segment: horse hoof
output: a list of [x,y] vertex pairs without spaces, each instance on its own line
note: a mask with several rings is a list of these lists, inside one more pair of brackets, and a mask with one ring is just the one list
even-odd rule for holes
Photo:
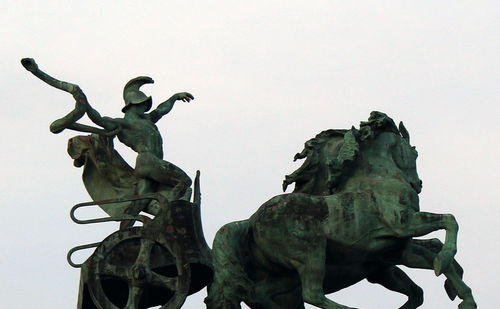
[[458,294],[457,290],[456,289],[453,285],[451,281],[448,279],[446,279],[444,285],[445,290],[449,298],[453,301],[456,297]]
[[433,265],[434,271],[436,276],[438,276],[442,274],[451,264],[454,258],[454,254],[449,250],[443,250],[435,257]]
[[475,303],[473,299],[466,299],[459,304],[458,309],[475,309],[477,308],[477,304]]

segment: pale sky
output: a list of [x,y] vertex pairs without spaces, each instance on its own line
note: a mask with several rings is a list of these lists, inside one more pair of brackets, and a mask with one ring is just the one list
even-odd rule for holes
[[[92,105],[104,115],[120,117],[123,84],[137,75],[150,75],[156,83],[140,88],[158,104],[176,92],[188,91],[196,97],[192,103],[179,102],[158,124],[164,139],[165,159],[179,166],[192,176],[198,168],[201,172],[203,229],[210,245],[217,230],[225,223],[248,218],[262,203],[281,192],[281,180],[301,164],[292,162],[294,154],[302,149],[304,142],[324,129],[357,126],[375,109],[386,113],[397,122],[403,120],[419,153],[418,171],[424,183],[420,206],[423,211],[454,214],[460,225],[457,259],[465,270],[464,280],[472,289],[479,308],[498,308],[499,251],[498,247],[500,146],[498,142],[500,58],[500,1],[141,1],[9,1],[0,2],[0,84],[0,114],[3,133],[0,142],[2,153],[0,187],[0,232],[4,241],[0,251],[0,308],[75,308],[80,272],[66,264],[66,253],[72,246],[99,241],[117,229],[117,224],[75,225],[67,215],[73,204],[90,200],[81,182],[81,169],[75,168],[66,152],[67,139],[80,133],[67,131],[55,136],[48,131],[49,124],[73,108],[72,96],[42,83],[19,64],[22,57],[34,57],[41,69],[57,78],[80,85]],[[407,298],[365,281],[328,297],[344,305],[362,308],[398,308]],[[424,290],[424,308],[457,308],[458,301],[451,302],[442,287],[443,277],[436,278],[431,270],[405,270]],[[204,291],[188,298],[184,308],[203,308]],[[120,145],[119,151],[133,166],[134,152]],[[75,257],[84,261],[90,251]],[[444,237],[441,232],[428,237]]]

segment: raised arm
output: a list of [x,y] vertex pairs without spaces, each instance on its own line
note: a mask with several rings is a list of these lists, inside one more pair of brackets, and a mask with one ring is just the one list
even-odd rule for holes
[[164,102],[160,104],[157,108],[150,113],[149,112],[149,116],[152,122],[156,122],[162,117],[170,112],[173,107],[174,103],[178,100],[182,100],[184,102],[189,102],[195,98],[189,93],[185,92],[180,92],[182,93],[177,93]]
[[111,118],[103,117],[95,110],[91,107],[85,95],[78,85],[58,80],[47,74],[38,68],[38,66],[33,58],[23,58],[21,62],[24,68],[46,83],[56,88],[72,94],[75,100],[75,107],[73,110],[63,117],[54,121],[50,126],[50,131],[56,134],[61,132],[66,128],[79,131],[96,133],[101,134],[107,134],[111,132],[106,132],[100,129],[76,123],[86,112],[91,120],[96,124],[108,130],[114,130],[118,128],[118,126]]
[[88,116],[91,120],[94,123],[102,127],[107,130],[113,130],[117,129],[118,125],[118,124],[113,118],[107,117],[102,117],[98,111],[94,109],[91,105],[87,103],[87,109],[86,111]]

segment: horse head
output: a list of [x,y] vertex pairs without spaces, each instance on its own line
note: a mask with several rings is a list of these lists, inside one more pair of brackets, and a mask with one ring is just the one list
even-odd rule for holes
[[354,170],[361,168],[360,151],[365,158],[370,152],[370,147],[375,147],[372,142],[381,135],[385,135],[391,140],[382,142],[391,144],[389,161],[393,161],[403,176],[403,180],[410,184],[418,194],[421,190],[422,183],[418,176],[416,169],[416,159],[418,152],[410,144],[409,134],[401,121],[398,129],[392,119],[383,113],[374,111],[366,122],[361,122],[359,130],[353,127],[349,130],[327,130],[320,133],[310,140],[306,142],[303,150],[295,155],[294,160],[301,159],[306,159],[300,168],[291,174],[286,176],[283,182],[284,191],[290,183],[295,183],[294,193],[305,193],[315,195],[328,195],[338,192],[347,179],[352,175]]
[[[359,133],[361,143],[365,143],[370,147],[377,147],[369,142],[376,140],[379,136],[377,154],[385,153],[379,147],[388,147],[388,155],[386,169],[397,169],[397,175],[403,175],[401,181],[408,183],[416,192],[417,194],[421,192],[422,186],[422,182],[417,174],[416,161],[418,154],[414,146],[411,146],[409,133],[402,122],[399,123],[399,127],[397,127],[392,119],[383,113],[375,111],[371,113],[367,122],[361,122]],[[395,164],[389,164],[393,162]]]

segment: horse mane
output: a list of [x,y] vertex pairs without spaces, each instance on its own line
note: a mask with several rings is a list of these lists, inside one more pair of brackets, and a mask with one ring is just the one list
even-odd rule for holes
[[371,111],[369,119],[365,122],[361,122],[359,131],[360,135],[360,141],[363,142],[367,140],[372,139],[377,135],[382,132],[391,132],[400,135],[400,132],[392,119],[384,113],[376,111]]
[[399,135],[400,133],[393,120],[384,113],[374,111],[370,113],[369,121],[361,122],[359,130],[353,127],[349,130],[341,129],[332,129],[321,132],[311,139],[306,142],[303,150],[295,155],[294,160],[301,159],[306,159],[302,165],[297,170],[290,174],[285,176],[283,183],[283,190],[284,192],[289,184],[295,183],[294,193],[303,193],[315,195],[329,195],[334,193],[350,175],[355,161],[356,161],[361,145],[374,138],[381,132],[392,132]]

